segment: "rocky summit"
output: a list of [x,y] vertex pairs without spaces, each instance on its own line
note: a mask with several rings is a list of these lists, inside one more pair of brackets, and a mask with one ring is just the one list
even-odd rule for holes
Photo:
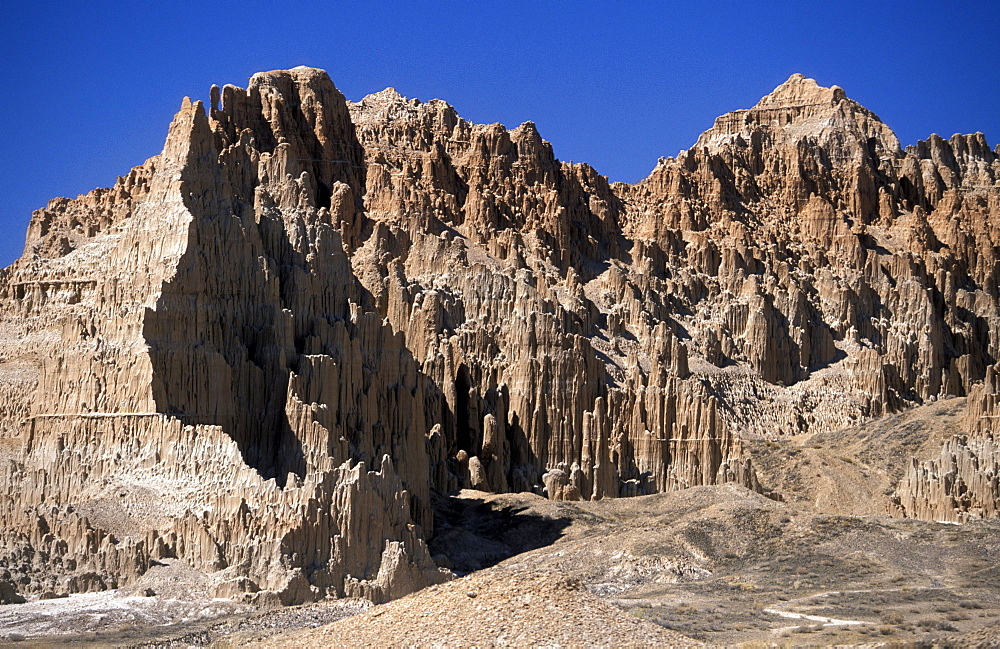
[[[561,162],[530,121],[515,128],[468,123],[447,102],[407,99],[391,88],[349,103],[322,69],[300,68],[254,74],[246,88],[212,86],[207,104],[184,98],[160,152],[110,187],[52,202],[32,215],[23,256],[0,274],[0,595],[10,599],[131,587],[153,568],[176,561],[212,578],[209,595],[267,607],[354,596],[381,603],[455,577],[447,553],[434,551],[436,500],[464,488],[496,493],[532,492],[552,500],[602,500],[718,485],[814,511],[966,523],[1000,513],[1000,149],[990,149],[982,133],[931,138],[903,149],[888,125],[837,88],[795,74],[752,108],[723,115],[689,150],[661,160],[639,184],[611,183],[590,165]],[[830,480],[845,496],[824,501],[822,486],[789,474],[794,440],[824,437],[852,444],[875,440]],[[891,418],[949,403],[949,427],[893,427]],[[856,469],[866,453],[882,452],[878,475]]]

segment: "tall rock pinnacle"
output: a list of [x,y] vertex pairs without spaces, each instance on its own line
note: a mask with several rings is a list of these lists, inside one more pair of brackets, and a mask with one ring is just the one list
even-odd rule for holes
[[[253,75],[247,88],[212,87],[207,105],[185,99],[169,130],[163,151],[113,185],[74,199],[55,199],[32,216],[23,257],[0,274],[0,565],[16,566],[26,591],[109,588],[134,582],[155,559],[176,558],[215,576],[219,595],[291,603],[352,594],[382,601],[453,576],[432,561],[425,542],[433,534],[432,495],[469,487],[490,491],[531,491],[556,499],[609,499],[727,482],[763,492],[743,440],[833,430],[948,395],[966,396],[992,414],[1000,336],[997,262],[1000,164],[982,135],[932,138],[903,152],[889,127],[838,89],[795,75],[751,109],[725,114],[689,151],[665,160],[638,185],[612,184],[588,165],[561,162],[530,121],[513,129],[467,122],[446,102],[409,100],[391,89],[348,103],[324,71],[302,67]],[[949,447],[975,498],[908,497],[935,482],[936,465],[915,464],[905,491],[884,499],[888,513],[964,519],[994,513],[995,482],[977,468],[996,445],[969,443]]]

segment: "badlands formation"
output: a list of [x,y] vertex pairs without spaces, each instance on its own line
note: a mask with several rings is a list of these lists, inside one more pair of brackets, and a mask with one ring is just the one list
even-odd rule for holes
[[[604,500],[721,485],[816,510],[959,523],[996,518],[1000,509],[1000,312],[1000,157],[981,134],[931,138],[904,149],[880,118],[833,88],[795,74],[751,109],[725,114],[688,150],[660,162],[639,184],[610,183],[589,165],[561,163],[530,121],[514,129],[468,123],[446,102],[409,100],[389,89],[349,103],[322,70],[302,67],[253,75],[247,87],[212,87],[207,105],[185,99],[169,129],[164,150],[106,188],[34,212],[22,257],[0,273],[0,592],[14,598],[128,588],[155,566],[177,561],[213,578],[211,595],[266,607],[356,596],[379,604],[454,578],[447,554],[433,551],[436,501],[454,491],[532,492],[552,500]],[[822,487],[792,477],[780,456],[790,440],[830,436],[857,441],[877,421],[951,402],[958,413],[947,434],[905,440],[877,480],[860,480],[824,510]]]

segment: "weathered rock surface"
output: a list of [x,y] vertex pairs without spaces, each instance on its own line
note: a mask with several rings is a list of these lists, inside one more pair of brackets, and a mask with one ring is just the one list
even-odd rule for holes
[[997,316],[998,161],[981,134],[943,139],[935,136],[903,151],[889,128],[837,88],[820,88],[814,81],[795,75],[752,109],[721,116],[691,150],[661,162],[648,178],[634,187],[619,186],[627,204],[625,234],[643,243],[632,254],[652,268],[642,279],[666,278],[646,293],[670,297],[673,302],[652,315],[658,320],[674,316],[690,336],[689,351],[709,362],[690,365],[722,395],[723,417],[740,430],[755,436],[833,429],[943,395],[964,396],[996,359],[1000,320]]
[[985,381],[973,387],[968,398],[965,419],[966,434],[953,436],[943,444],[938,458],[924,460],[913,458],[907,468],[906,474],[893,498],[893,514],[906,517],[959,522],[1000,516],[1000,439],[996,437],[997,424],[1000,420],[1000,381],[997,367],[992,366],[987,369]]
[[19,594],[12,583],[6,580],[0,580],[0,604],[21,604],[26,602],[25,598]]
[[[930,139],[903,151],[889,128],[843,93],[796,75],[752,109],[724,115],[691,150],[661,162],[639,185],[611,184],[588,165],[561,163],[530,122],[513,129],[466,122],[446,102],[408,100],[391,89],[348,103],[322,70],[298,68],[254,75],[247,89],[212,87],[208,106],[185,99],[160,153],[107,189],[74,199],[56,199],[33,216],[23,257],[0,276],[0,561],[27,592],[82,592],[132,583],[158,558],[178,558],[218,578],[219,595],[290,604],[331,595],[387,600],[452,576],[432,562],[424,542],[432,533],[431,492],[470,487],[492,491],[534,491],[555,499],[601,499],[723,483],[761,488],[740,439],[836,429],[945,395],[994,395],[1000,321],[997,313],[1000,163],[982,135]],[[961,510],[996,515],[996,477],[955,449],[957,470],[978,495]],[[928,516],[934,506],[901,502],[907,515]],[[976,440],[993,440],[991,424],[976,423]],[[978,459],[987,449],[963,443]]]
[[[107,192],[97,192],[70,205],[58,200],[35,215],[25,257],[8,271],[4,354],[6,402],[28,406],[5,420],[10,457],[4,461],[1,518],[5,559],[31,587],[84,591],[128,584],[160,557],[179,557],[205,572],[220,572],[222,594],[272,592],[285,604],[331,595],[359,595],[381,601],[450,576],[431,562],[423,540],[431,523],[422,409],[437,394],[395,332],[373,308],[371,297],[356,284],[329,208],[355,210],[362,157],[344,101],[324,72],[299,70],[254,76],[249,89],[225,88],[226,112],[186,101],[171,126],[163,153]],[[129,195],[126,206],[107,197]],[[322,162],[344,157],[353,164]],[[49,244],[68,237],[69,247]]]

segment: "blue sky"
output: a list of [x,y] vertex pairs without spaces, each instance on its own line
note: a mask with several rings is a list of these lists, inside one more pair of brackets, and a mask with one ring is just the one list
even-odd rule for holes
[[481,2],[271,2],[217,0],[204,2],[59,2],[7,0],[0,7],[0,45],[5,77],[3,99],[5,128],[0,129],[0,265],[6,266],[20,254],[30,213],[55,196],[72,196],[106,185],[160,150],[171,118],[185,95],[206,99],[211,83],[244,85],[255,71],[310,65],[328,70],[337,86],[353,101],[391,85],[409,97],[447,99],[466,119],[515,125],[532,119],[561,159],[588,162],[612,180],[637,181],[649,173],[658,158],[689,147],[720,113],[750,106],[796,71],[817,79],[823,85],[839,85],[895,129],[904,145],[937,134],[983,131],[993,147],[1000,139],[1000,2],[805,2],[589,2],[583,1]]

